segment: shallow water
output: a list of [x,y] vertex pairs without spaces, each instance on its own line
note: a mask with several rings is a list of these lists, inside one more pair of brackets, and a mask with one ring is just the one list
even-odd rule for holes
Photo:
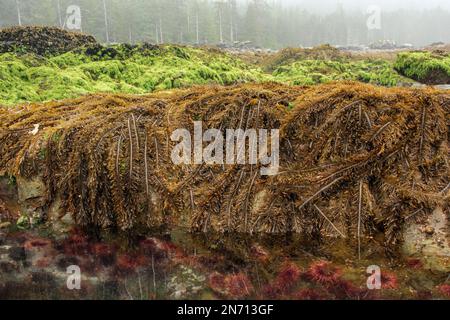
[[[444,90],[450,90],[450,85],[448,84],[442,84],[438,85],[430,85],[433,87],[437,89]],[[423,84],[418,82],[414,82],[412,86],[414,88],[425,88],[431,86],[429,85]]]
[[[331,239],[314,244],[292,236],[253,238],[236,235],[193,235],[183,230],[175,230],[170,233],[155,232],[153,236],[131,239],[104,235],[102,239],[74,230],[68,235],[58,237],[48,234],[46,230],[23,231],[13,229],[0,231],[0,299],[214,299],[450,299],[450,280],[447,273],[428,269],[420,259],[409,257],[389,259],[368,242],[359,261],[357,250],[347,243]],[[381,290],[369,290],[367,286],[367,267],[377,265],[381,271]],[[80,289],[70,287],[76,282],[67,271],[70,266],[79,266],[81,274]]]

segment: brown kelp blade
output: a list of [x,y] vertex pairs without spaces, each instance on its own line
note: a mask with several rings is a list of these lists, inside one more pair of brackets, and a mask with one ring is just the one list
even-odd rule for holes
[[[414,212],[429,213],[437,207],[448,208],[449,158],[449,110],[450,96],[444,92],[433,90],[388,89],[353,83],[342,83],[309,87],[293,87],[276,84],[198,87],[175,92],[164,92],[143,96],[97,94],[70,100],[14,108],[0,112],[0,175],[13,175],[25,181],[38,178],[46,187],[39,205],[45,210],[57,203],[63,213],[71,212],[78,225],[131,231],[146,227],[166,225],[188,226],[195,231],[208,232],[281,233],[296,232],[319,238],[326,235],[349,238],[378,234],[384,234],[386,244],[398,244],[405,219]],[[193,134],[194,121],[201,121],[204,129],[280,129],[280,168],[277,176],[260,176],[260,165],[173,165],[171,153],[176,143],[169,138],[175,129],[186,128]]]

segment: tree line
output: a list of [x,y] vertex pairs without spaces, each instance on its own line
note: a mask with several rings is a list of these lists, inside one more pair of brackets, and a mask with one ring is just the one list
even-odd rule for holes
[[23,25],[49,25],[67,28],[67,19],[71,17],[66,8],[75,5],[81,9],[81,31],[94,35],[100,42],[131,42],[205,44],[232,43],[246,41],[251,41],[254,46],[274,49],[289,46],[303,46],[307,47],[327,43],[334,45],[346,45],[367,44],[380,40],[391,40],[400,44],[409,43],[419,46],[437,42],[450,42],[450,12],[440,8],[421,10],[401,9],[379,13],[379,26],[375,28],[368,28],[369,13],[363,11],[345,10],[339,3],[328,13],[310,12],[299,4],[284,4],[278,0],[94,0],[0,0],[0,26]]

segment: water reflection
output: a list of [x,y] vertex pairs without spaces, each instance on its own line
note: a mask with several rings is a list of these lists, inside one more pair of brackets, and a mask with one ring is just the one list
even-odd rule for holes
[[[337,240],[330,240],[312,244],[302,239],[291,236],[279,237],[258,237],[252,238],[235,235],[193,235],[183,230],[176,230],[168,234],[156,232],[151,237],[121,238],[105,235],[100,238],[91,236],[78,230],[74,230],[64,237],[57,237],[37,231],[14,231],[0,233],[0,298],[5,299],[209,299],[450,299],[450,284],[445,273],[426,269],[418,257],[406,257],[387,259],[385,253],[374,250],[359,262],[352,246]],[[381,269],[382,290],[369,290],[366,285],[368,275],[365,271],[369,265],[378,265]],[[69,290],[67,286],[67,268],[74,265],[81,268],[81,290]]]

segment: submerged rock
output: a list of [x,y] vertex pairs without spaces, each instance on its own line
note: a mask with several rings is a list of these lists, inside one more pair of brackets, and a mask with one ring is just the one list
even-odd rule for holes
[[41,176],[36,176],[30,179],[28,179],[18,176],[17,178],[18,200],[20,204],[34,205],[36,208],[41,206],[43,204],[42,202],[47,192],[47,187]]
[[185,299],[197,295],[200,291],[204,289],[204,284],[207,278],[194,270],[188,267],[184,266],[180,266],[178,271],[171,278],[168,284],[168,289],[172,298],[177,299]]
[[0,225],[0,229],[6,229],[10,227],[11,225],[11,223],[9,222],[1,222]]
[[445,272],[450,272],[450,234],[449,221],[448,217],[441,208],[437,208],[430,217],[426,220],[426,225],[424,228],[423,223],[409,222],[405,230],[404,236],[403,251],[406,255],[419,256],[424,260],[426,266],[434,270],[437,270]]

